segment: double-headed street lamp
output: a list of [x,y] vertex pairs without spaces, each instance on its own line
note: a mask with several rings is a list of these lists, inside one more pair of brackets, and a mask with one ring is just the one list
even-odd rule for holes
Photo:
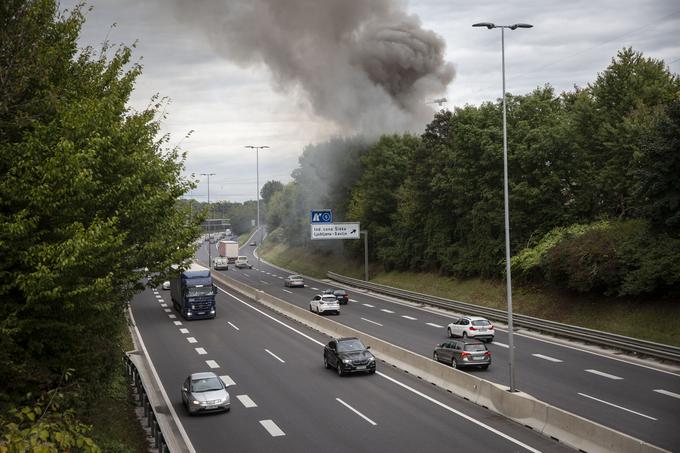
[[[212,223],[208,222],[209,231],[208,233],[209,237],[208,244],[208,266],[209,270],[212,267],[211,258],[212,230]],[[210,176],[217,175],[214,173],[201,173],[200,176],[207,176],[208,192],[208,217],[210,217]]]
[[[246,148],[255,149],[256,151],[256,164],[257,204],[257,228],[259,235],[258,246],[262,244],[262,232],[260,228],[260,209],[259,205],[260,197],[259,174],[259,149],[268,149],[270,146],[259,146],[247,145]],[[258,270],[261,268],[260,253],[258,253]]]
[[512,30],[519,28],[532,28],[533,25],[521,23],[510,25],[497,25],[492,23],[484,22],[471,25],[474,27],[485,27],[489,29],[501,28],[502,60],[502,93],[503,115],[503,149],[504,171],[504,189],[505,233],[506,269],[506,288],[507,294],[508,328],[509,362],[510,380],[510,391],[515,393],[514,358],[513,320],[512,313],[512,294],[510,260],[510,247],[509,214],[508,176],[507,128],[506,113],[505,61],[504,44],[504,31],[506,28]]

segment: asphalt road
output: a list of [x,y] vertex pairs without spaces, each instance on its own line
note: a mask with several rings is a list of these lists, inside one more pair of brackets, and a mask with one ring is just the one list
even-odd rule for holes
[[[615,357],[600,354],[581,348],[576,344],[572,346],[515,333],[515,378],[517,388],[541,400],[669,450],[680,450],[680,375],[627,361],[625,356]],[[435,345],[447,339],[445,326],[454,319],[454,315],[393,302],[361,292],[350,292],[350,304],[341,306],[341,314],[332,319],[430,358]],[[241,248],[241,253],[248,256],[255,269],[239,270],[231,267],[224,274],[259,288],[263,291],[306,309],[312,296],[329,287],[328,283],[306,279],[306,288],[284,288],[283,280],[288,273],[261,262],[261,269],[257,269],[257,260],[253,255],[254,247],[246,246]],[[494,361],[487,371],[475,370],[468,371],[494,382],[509,386],[509,367],[507,333],[497,328],[495,341],[489,346]],[[207,264],[207,251],[204,243],[197,256]]]
[[[380,362],[377,374],[340,377],[332,370],[324,369],[322,362],[322,347],[330,338],[221,289],[217,299],[217,316],[214,320],[185,321],[173,310],[169,291],[148,290],[134,298],[131,305],[134,320],[153,364],[190,443],[196,452],[217,452],[228,451],[251,452],[275,451],[288,452],[322,451],[326,452],[365,451],[423,452],[459,449],[481,451],[572,451],[565,447],[528,429]],[[229,385],[232,409],[228,413],[188,416],[181,402],[180,385],[190,372],[215,371]]]

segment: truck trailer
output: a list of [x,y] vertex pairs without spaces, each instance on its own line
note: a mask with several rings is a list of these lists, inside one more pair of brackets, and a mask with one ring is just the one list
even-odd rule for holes
[[238,256],[239,250],[239,246],[237,242],[229,240],[220,240],[217,245],[218,253],[220,257],[226,257],[229,264],[233,264]]
[[189,269],[180,272],[170,280],[170,289],[173,306],[186,320],[199,319],[215,318],[216,314],[215,294],[218,291],[212,281],[210,270],[200,265],[193,263]]

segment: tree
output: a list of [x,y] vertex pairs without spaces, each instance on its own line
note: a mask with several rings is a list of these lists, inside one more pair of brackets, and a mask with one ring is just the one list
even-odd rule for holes
[[158,137],[163,103],[155,98],[147,109],[137,113],[126,107],[141,67],[131,61],[131,49],[123,46],[114,51],[106,43],[98,56],[90,47],[79,51],[76,43],[84,18],[79,6],[68,15],[60,14],[54,0],[13,1],[3,2],[0,12],[0,295],[0,363],[1,399],[6,401],[32,390],[47,387],[59,379],[65,369],[75,369],[75,382],[86,382],[93,393],[98,382],[105,385],[120,358],[119,337],[124,328],[126,303],[142,288],[140,281],[150,271],[159,273],[150,285],[166,277],[171,264],[184,262],[194,254],[193,242],[199,235],[198,225],[190,221],[188,211],[174,208],[176,200],[193,186],[191,182],[182,178],[183,158],[178,149],[167,149],[168,136]]
[[265,183],[260,191],[262,200],[266,206],[274,194],[282,190],[283,190],[283,184],[279,181],[272,180]]

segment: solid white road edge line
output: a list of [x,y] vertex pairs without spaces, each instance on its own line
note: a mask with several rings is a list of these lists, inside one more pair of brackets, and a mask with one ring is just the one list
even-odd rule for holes
[[257,404],[247,395],[236,395],[236,398],[242,403],[244,407],[248,408],[257,407]]
[[148,362],[152,372],[166,405],[168,408],[179,430],[180,434],[188,449],[192,453],[197,453],[191,442],[188,435],[183,426],[166,392],[154,365],[147,350],[144,342],[136,324],[131,308],[128,308],[128,312],[141,347]]
[[272,437],[283,436],[285,436],[285,433],[271,420],[262,420],[258,422],[269,432],[269,433]]
[[355,413],[371,424],[371,425],[375,426],[378,424],[372,420],[351,406],[339,398],[336,398],[336,400]]
[[285,361],[279,357],[278,356],[267,349],[265,349],[266,352],[278,360],[282,363],[285,363]]
[[653,417],[634,411],[621,406],[616,405],[612,403],[596,398],[589,395],[578,392],[579,395],[608,405],[640,416],[646,418],[656,421],[657,421],[657,419]]
[[614,380],[623,380],[623,378],[621,377],[610,374],[596,370],[592,369],[586,369],[584,371],[597,375],[608,378]]
[[652,391],[669,396],[680,399],[680,394],[679,394],[669,391],[661,389],[656,389]]
[[[459,411],[450,407],[443,403],[386,375],[376,370],[376,374],[386,379],[443,408],[473,423],[530,451],[534,453],[540,453],[540,451],[533,448],[510,436]],[[241,303],[281,325],[320,346],[324,346],[323,343],[296,329],[279,320],[237,297],[223,289],[218,287],[219,290]]]
[[227,322],[228,324],[236,330],[238,331],[240,330],[237,326],[230,322]]
[[558,359],[548,356],[540,354],[532,354],[532,356],[542,359],[552,362],[559,363],[563,362],[562,360]]
[[373,324],[378,326],[382,326],[384,325],[377,322],[361,317],[360,319]]

